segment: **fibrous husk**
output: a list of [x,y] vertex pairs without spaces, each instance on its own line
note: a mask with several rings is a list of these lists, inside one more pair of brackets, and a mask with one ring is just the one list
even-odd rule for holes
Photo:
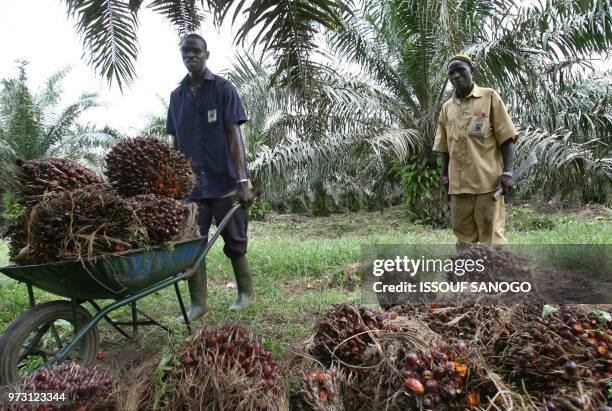
[[175,353],[173,363],[178,365],[166,374],[163,384],[159,389],[163,393],[159,400],[164,409],[175,410],[183,409],[222,410],[288,410],[288,404],[285,392],[281,389],[277,373],[278,367],[270,352],[264,349],[251,333],[247,332],[240,322],[234,324],[207,328],[202,330],[182,348]]
[[49,158],[45,159],[18,161],[16,196],[18,202],[25,206],[32,206],[46,193],[65,190],[83,188],[95,184],[99,184],[104,182],[103,178],[94,171],[85,167],[79,165],[71,160],[59,158]]
[[494,343],[494,351],[490,357],[500,370],[505,370],[508,380],[524,385],[531,395],[550,405],[550,409],[566,409],[568,403],[579,409],[594,409],[598,406],[605,404],[607,393],[606,382],[612,378],[612,321],[602,321],[593,314],[580,311],[563,305],[559,310],[542,317],[541,314],[531,313],[531,315],[512,318],[510,322],[514,332],[503,334]]
[[480,271],[476,269],[469,271],[462,269],[466,266],[460,265],[461,269],[455,269],[455,271],[447,273],[447,278],[451,281],[517,281],[529,276],[532,270],[530,263],[526,258],[516,254],[510,250],[502,246],[480,244],[470,246],[457,254],[453,259],[456,265],[457,260],[471,261],[475,263],[479,260],[485,270]]
[[426,304],[410,304],[393,308],[402,317],[417,318],[426,324],[433,331],[444,338],[458,338],[468,341],[475,341],[482,345],[486,345],[488,341],[498,337],[500,333],[507,332],[508,318],[517,310],[521,311],[530,310],[530,306],[516,305],[484,305],[467,301],[463,302],[442,300],[436,300]]
[[495,393],[495,386],[471,362],[467,344],[461,340],[455,340],[448,342],[431,342],[426,349],[420,349],[398,335],[388,334],[381,342],[384,355],[381,362],[365,374],[355,376],[345,401],[345,408],[357,410],[413,409],[428,409],[441,410],[464,409],[482,404],[484,396]]
[[145,231],[139,224],[133,207],[129,201],[119,196],[109,184],[100,184],[83,189],[47,194],[32,210],[28,226],[29,234],[28,247],[32,260],[45,262],[89,258],[97,255],[122,251],[132,248],[136,248],[147,240]]
[[191,193],[196,181],[189,161],[185,156],[156,138],[139,137],[139,138],[125,140],[114,147],[106,156],[105,174],[108,179],[122,196],[134,196],[142,194],[154,194],[179,199],[184,199]]
[[343,304],[335,306],[330,310],[317,322],[310,353],[325,365],[329,366],[334,363],[350,367],[367,365],[378,360],[375,353],[370,347],[374,346],[374,339],[376,335],[381,335],[385,330],[389,330],[385,322],[388,318],[386,313],[366,307],[354,307],[349,304]]
[[345,411],[344,402],[345,396],[343,391],[346,381],[344,374],[339,368],[324,369],[320,367],[313,367],[306,370],[296,372],[301,379],[298,388],[291,392],[290,397],[290,409],[298,411]]
[[363,307],[355,307],[346,304],[333,307],[318,323],[310,352],[324,364],[330,364],[346,375],[338,391],[343,394],[343,408],[349,410],[424,409],[446,410],[451,409],[463,409],[483,403],[484,397],[492,395],[496,392],[496,386],[485,372],[473,362],[469,344],[459,339],[441,338],[428,327],[426,323],[417,318],[399,315],[397,310],[387,313]]
[[178,233],[171,238],[171,241],[180,241],[192,239],[197,238],[201,235],[200,232],[200,228],[198,222],[198,207],[196,203],[188,203],[180,201],[179,200],[178,204],[184,211],[185,216],[182,221],[178,229]]
[[27,247],[28,241],[28,231],[27,227],[30,211],[29,209],[20,216],[8,224],[4,237],[10,239],[9,252],[9,260],[16,263],[20,260],[20,253]]
[[[106,410],[115,408],[114,386],[110,378],[98,369],[84,367],[76,363],[69,363],[51,368],[41,368],[18,384],[18,390],[22,392],[45,393],[52,391],[66,395],[65,401],[59,401],[55,404],[45,405],[44,409],[62,411],[74,410],[80,408],[90,410]],[[41,409],[37,403],[25,401],[20,403],[18,409]]]

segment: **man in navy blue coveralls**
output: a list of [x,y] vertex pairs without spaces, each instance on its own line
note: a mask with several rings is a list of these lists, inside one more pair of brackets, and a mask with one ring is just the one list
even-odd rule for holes
[[[254,296],[251,276],[246,258],[247,242],[248,209],[253,199],[246,166],[246,157],[240,127],[247,119],[240,99],[233,85],[228,81],[212,73],[205,65],[209,55],[205,40],[197,34],[189,34],[181,42],[181,53],[183,61],[189,73],[171,94],[166,127],[166,132],[174,137],[174,146],[191,160],[197,183],[189,198],[198,204],[198,219],[201,235],[207,236],[213,217],[218,225],[236,200],[243,206],[234,215],[222,233],[225,244],[224,252],[231,260],[237,284],[238,298],[229,310],[236,311],[245,308],[252,303]],[[206,268],[204,263],[200,270],[188,280],[191,302],[188,318],[193,320],[207,314],[206,296],[207,292]]]

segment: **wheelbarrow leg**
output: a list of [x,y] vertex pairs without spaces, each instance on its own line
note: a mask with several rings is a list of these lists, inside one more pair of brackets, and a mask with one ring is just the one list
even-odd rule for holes
[[189,336],[190,335],[192,334],[192,330],[191,326],[185,307],[180,290],[178,284],[179,283],[174,283],[174,286],[177,297],[183,318],[184,321],[186,325],[188,332]]
[[136,303],[135,301],[131,303],[132,323],[133,336],[136,336],[138,333],[138,314],[136,308]]
[[31,283],[26,283],[28,294],[30,308],[33,308],[35,305],[35,300],[33,290]]
[[[70,343],[62,348],[54,357],[43,365],[49,367],[56,363],[60,363],[66,359],[70,351],[75,348],[81,339],[97,325],[97,323],[109,313],[119,308],[127,305],[139,299],[149,295],[170,285],[175,284],[186,279],[187,275],[183,273],[173,277],[169,278],[146,288],[136,293],[110,304],[97,312],[91,320],[85,323],[76,336]],[[182,310],[184,311],[184,304]]]

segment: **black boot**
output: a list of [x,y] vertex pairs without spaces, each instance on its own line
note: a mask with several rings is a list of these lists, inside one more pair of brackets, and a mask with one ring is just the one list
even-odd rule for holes
[[[191,308],[188,310],[187,315],[189,321],[193,321],[207,314],[208,314],[207,303],[207,285],[206,266],[204,260],[201,267],[188,281],[189,292],[191,301]],[[185,321],[182,315],[176,318],[181,321]]]
[[248,267],[246,256],[242,256],[231,260],[234,273],[236,280],[238,295],[236,302],[230,307],[230,311],[239,311],[251,305],[254,299],[254,291],[252,283],[252,277]]

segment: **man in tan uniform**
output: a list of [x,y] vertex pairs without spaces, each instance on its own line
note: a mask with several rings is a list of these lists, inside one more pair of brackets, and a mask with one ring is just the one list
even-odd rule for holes
[[480,242],[490,244],[505,244],[507,241],[504,235],[505,217],[505,204],[503,199],[493,200],[492,193],[501,186],[505,196],[513,184],[512,164],[514,151],[514,144],[518,135],[505,106],[498,93],[490,88],[478,87],[473,81],[473,65],[469,55],[459,54],[452,58],[447,66],[449,79],[454,88],[454,94],[443,106],[440,113],[433,150],[442,153],[442,164],[441,177],[451,197],[451,210],[453,230],[459,244]]

